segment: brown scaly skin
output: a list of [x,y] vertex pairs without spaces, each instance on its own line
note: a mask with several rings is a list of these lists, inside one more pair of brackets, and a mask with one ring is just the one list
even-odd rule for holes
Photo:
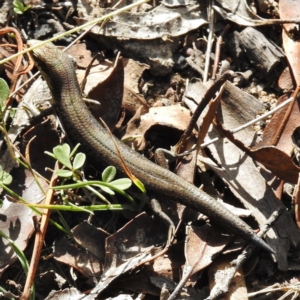
[[[97,167],[104,167],[110,165],[114,165],[119,171],[124,172],[119,158],[116,152],[116,148],[109,133],[99,123],[92,115],[86,106],[82,98],[80,88],[76,77],[72,60],[67,55],[52,44],[50,43],[34,50],[33,51],[33,58],[38,68],[49,85],[58,114],[69,137],[74,141],[81,144],[82,149],[91,157]],[[229,231],[255,244],[269,252],[275,253],[262,239],[257,236],[247,224],[228,210],[209,195],[186,182],[175,174],[153,163],[128,147],[116,139],[116,143],[120,150],[125,163],[134,175],[143,182],[147,190],[153,191],[157,194],[164,196],[183,204],[194,208],[225,228]],[[35,43],[32,40],[31,45]]]

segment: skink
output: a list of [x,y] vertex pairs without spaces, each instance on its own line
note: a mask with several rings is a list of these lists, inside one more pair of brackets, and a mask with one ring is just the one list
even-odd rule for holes
[[[107,131],[92,115],[83,101],[80,88],[77,80],[72,60],[67,55],[52,44],[50,43],[33,50],[33,57],[36,65],[49,86],[55,105],[56,109],[64,128],[72,141],[80,143],[82,148],[95,163],[99,167],[104,167],[108,165],[114,165],[118,170],[122,172],[123,168],[116,152],[116,147],[111,137]],[[213,198],[193,185],[186,182],[175,174],[153,163],[121,142],[116,139],[116,143],[120,150],[123,158],[128,167],[134,175],[144,183],[146,189],[191,207],[208,216],[211,220],[224,227],[229,231],[255,244],[269,252],[274,253],[273,249],[253,232],[252,228],[220,204]],[[30,45],[37,44],[31,40]]]

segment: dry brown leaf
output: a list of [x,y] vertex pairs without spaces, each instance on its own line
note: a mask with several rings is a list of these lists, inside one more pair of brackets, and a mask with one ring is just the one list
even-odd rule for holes
[[181,279],[173,293],[171,295],[169,299],[176,299],[176,295],[180,292],[181,289],[189,279],[192,275],[208,266],[212,261],[213,257],[223,249],[231,239],[231,236],[223,235],[213,227],[208,225],[197,228],[192,226],[187,226],[187,231],[185,247],[185,252],[186,262],[184,266],[182,278]]
[[[168,107],[154,107],[150,108],[148,113],[140,115],[142,114],[140,109],[133,118],[128,124],[126,133],[123,139],[137,135],[141,135],[141,138],[135,139],[134,144],[137,150],[144,150],[145,145],[144,141],[145,139],[144,137],[150,129],[158,125],[182,131],[186,129],[190,119],[190,112],[185,108],[179,105],[175,105]],[[175,140],[174,144],[177,142]]]
[[294,88],[295,84],[294,83],[292,74],[291,70],[289,66],[287,66],[283,71],[280,76],[278,80],[278,86],[285,91],[290,91]]
[[123,101],[122,103],[126,110],[134,114],[141,105],[148,107],[148,105],[143,95],[140,94],[139,87],[140,78],[145,70],[149,69],[148,65],[140,63],[131,59],[123,59],[124,71],[125,75],[124,80],[124,90]]
[[149,260],[152,256],[150,252],[154,249],[154,245],[165,243],[167,236],[167,226],[161,222],[152,219],[144,213],[142,213],[130,221],[122,228],[118,231],[110,236],[106,240],[106,254],[104,268],[104,272],[98,284],[85,299],[93,299],[114,280],[124,273],[133,269],[138,265],[142,264],[144,261]]
[[55,243],[53,254],[55,259],[60,262],[68,265],[74,268],[79,272],[88,278],[93,276],[99,277],[102,272],[102,266],[98,259],[93,255],[85,250],[84,248],[76,246],[70,243],[64,236],[62,239]]
[[184,263],[184,258],[182,248],[182,243],[178,243],[171,246],[168,251],[166,255],[159,256],[151,263],[146,264],[136,272],[131,272],[126,276],[122,276],[115,281],[111,283],[109,287],[113,289],[116,288],[120,289],[124,291],[128,291],[136,293],[143,293],[152,295],[159,296],[162,285],[167,284],[168,288],[170,282],[172,291],[176,286],[176,282],[180,281],[181,271],[182,266]]
[[[84,68],[84,69],[88,67],[93,59],[93,56],[90,50],[87,50],[87,45],[86,43],[83,43],[79,44],[74,44],[65,52],[75,59],[77,64],[80,68]],[[93,63],[93,65],[98,65],[99,63],[97,59],[95,59]]]
[[270,146],[262,147],[253,150],[246,146],[241,140],[234,137],[231,133],[227,131],[223,128],[219,126],[219,130],[223,131],[223,135],[225,136],[234,144],[246,154],[257,162],[261,163],[263,166],[272,172],[274,176],[278,176],[279,178],[291,183],[295,183],[296,178],[297,180],[297,175],[300,169],[293,163],[290,156],[285,153],[274,146]]
[[182,244],[176,244],[171,246],[167,253],[167,255],[160,256],[155,259],[153,263],[153,267],[151,267],[151,272],[152,270],[151,276],[162,276],[166,278],[170,278],[173,282],[178,282],[180,279],[181,274],[180,274],[182,267],[184,263],[184,258],[182,248]]
[[104,262],[105,254],[105,240],[109,235],[109,234],[100,228],[96,228],[92,225],[85,221],[84,221],[72,229],[73,236],[76,242],[80,245],[86,249],[96,257],[100,262]]
[[124,75],[124,71],[123,67],[122,58],[119,58],[115,66],[112,64],[100,65],[92,68],[87,78],[87,82],[84,91],[88,98],[98,101],[101,105],[88,104],[89,107],[94,117],[98,120],[101,118],[103,119],[110,129],[113,129],[116,123],[121,109],[123,93]]
[[167,237],[167,227],[156,220],[155,222],[148,216],[144,213],[141,213],[130,221],[123,227],[115,233],[110,236],[106,239],[106,247],[105,249],[106,253],[104,269],[105,272],[128,262],[129,259],[149,251],[155,245],[165,242]]
[[[159,5],[150,10],[144,11],[139,8],[139,12],[126,12],[114,16],[102,26],[94,26],[91,31],[95,38],[108,49],[117,49],[121,50],[123,55],[132,58],[142,60],[151,66],[151,73],[163,76],[172,72],[172,68],[175,64],[175,60],[172,55],[177,49],[184,36],[188,31],[196,29],[207,23],[206,18],[206,10],[203,5],[194,0],[180,0],[180,5],[175,7],[168,7],[164,5]],[[89,14],[87,18],[75,19],[80,24],[84,23],[95,15],[104,15],[103,8],[99,8],[99,5],[92,5]]]
[[[298,30],[299,25],[295,24],[284,24],[282,34],[283,42],[283,46],[291,68],[296,82],[297,86],[300,86],[300,59],[299,61],[300,53],[299,28]],[[298,2],[293,0],[279,0],[279,11],[281,19],[294,19],[299,18],[300,12],[300,6]]]
[[[291,137],[295,129],[300,126],[298,119],[299,113],[298,101],[292,103],[290,108],[282,108],[279,112],[275,113],[271,121],[267,126],[262,137],[262,141],[261,141],[251,148],[247,146],[254,143],[254,133],[253,128],[249,127],[234,136],[228,132],[225,135],[241,149],[255,160],[261,163],[275,175],[289,182],[296,183],[300,169],[293,162],[290,156],[294,147]],[[233,129],[247,122],[245,118],[241,120],[241,118],[247,109],[247,103],[241,104],[240,96],[236,96],[237,91],[232,87],[230,83],[226,83],[226,88],[236,100],[228,104],[234,112],[235,116],[231,121],[227,120],[224,124],[226,128]],[[218,117],[220,122],[223,122],[223,117],[219,111]],[[223,102],[228,98],[225,91]],[[285,113],[288,121],[283,122]],[[255,113],[250,119],[250,115],[247,116],[248,120],[255,117]],[[223,115],[226,107],[223,104]],[[253,99],[252,104],[252,110],[255,102]],[[243,97],[244,99],[246,97],[245,93]],[[256,110],[260,108],[257,106]]]
[[[46,150],[52,152],[52,150],[59,142],[58,134],[56,130],[53,125],[53,119],[49,118],[44,122],[37,125],[27,131],[23,136],[21,151],[24,153],[27,151],[27,154],[30,158],[31,167],[36,171],[43,176],[47,178],[51,177],[51,173],[45,169],[46,167],[53,168],[56,161],[48,155],[44,154]],[[27,150],[28,143],[30,140],[30,146]]]
[[[277,176],[286,181],[292,183],[296,183],[298,179],[298,174],[300,170],[293,162],[291,156],[295,147],[292,138],[294,132],[300,125],[299,117],[300,111],[299,105],[300,101],[300,95],[298,98],[287,106],[274,114],[271,120],[267,125],[264,131],[261,142],[254,146],[249,154],[256,160],[260,162]],[[278,101],[278,105],[287,98],[283,97]]]
[[297,177],[300,170],[300,168],[295,165],[292,161],[290,156],[286,154],[277,148],[273,146],[263,147],[259,149],[247,153],[254,159],[262,164],[268,169],[275,175],[284,180],[290,183],[294,183],[297,181]]
[[[299,116],[300,110],[299,105],[300,97],[274,114],[264,130],[262,137],[262,141],[255,145],[252,149],[252,151],[265,147],[270,146],[274,146],[288,155],[292,155],[291,154],[294,148],[292,137],[294,131],[300,124]],[[288,99],[288,95],[286,95],[278,99],[277,105]]]
[[217,230],[213,227],[208,225],[204,225],[206,226],[198,227],[188,226],[185,247],[185,251],[186,263],[184,269],[184,273],[191,269],[192,270],[190,274],[191,275],[203,269],[209,265],[212,261],[214,256],[218,253],[222,251],[227,244],[228,244],[232,237],[228,235],[223,235]]
[[27,91],[17,109],[8,132],[10,140],[14,143],[18,137],[20,133],[30,126],[32,117],[32,114],[26,107],[32,108],[39,107],[42,109],[46,109],[50,105],[44,99],[51,99],[50,92],[46,82],[39,78],[38,80],[34,81],[30,88]]

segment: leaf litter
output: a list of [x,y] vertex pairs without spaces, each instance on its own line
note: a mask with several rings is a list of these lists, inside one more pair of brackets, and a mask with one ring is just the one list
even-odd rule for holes
[[[286,56],[295,82],[299,85],[299,66],[296,60],[298,46],[296,26],[292,24],[283,25],[283,52],[280,44],[269,43],[268,23],[267,17],[278,18],[276,2],[266,0],[262,19],[259,15],[262,6],[256,11],[243,0],[238,8],[229,1],[219,1],[213,8],[223,17],[215,23],[222,28],[228,19],[242,26],[250,26],[244,30],[235,25],[224,42],[220,56],[231,68],[242,76],[243,90],[227,81],[217,99],[221,103],[209,104],[210,108],[202,113],[197,127],[202,128],[200,143],[208,130],[204,143],[216,137],[220,139],[198,153],[198,164],[203,171],[200,177],[204,189],[219,198],[229,201],[234,207],[238,205],[237,198],[257,221],[247,219],[255,229],[264,225],[272,214],[285,206],[281,201],[283,181],[297,184],[299,169],[297,160],[298,96],[294,95],[294,103],[274,114],[266,124],[259,124],[234,134],[229,131],[255,118],[263,112],[267,104],[274,107],[271,95],[267,103],[266,91],[280,96],[284,93],[276,86],[280,73],[287,67]],[[93,61],[94,54],[83,45],[77,45],[72,51],[83,74],[88,67],[94,77],[92,87],[85,90],[86,96],[102,103],[92,105],[97,108],[107,108],[106,121],[112,129],[118,123],[113,132],[119,137],[132,138],[131,146],[147,154],[162,144],[172,146],[179,140],[180,133],[187,128],[191,113],[181,104],[182,99],[192,112],[212,82],[202,83],[200,79],[205,72],[204,62],[207,43],[205,30],[208,22],[205,5],[190,1],[168,1],[160,4],[151,10],[150,5],[144,5],[141,11],[126,13],[113,18],[102,27],[94,27],[92,36],[103,47],[101,54]],[[213,291],[213,276],[217,279],[231,275],[221,274],[223,262],[228,267],[228,257],[219,255],[230,241],[231,246],[237,242],[236,238],[215,232],[215,226],[185,227],[185,222],[200,223],[207,220],[201,215],[192,213],[180,206],[162,199],[164,210],[178,226],[175,238],[165,254],[162,246],[167,243],[168,233],[167,225],[159,219],[152,219],[144,213],[139,214],[130,212],[118,213],[95,213],[95,217],[78,213],[78,218],[67,216],[71,230],[69,237],[49,233],[45,239],[55,260],[65,265],[62,274],[72,288],[44,294],[48,299],[70,297],[81,299],[94,299],[102,294],[112,296],[111,287],[122,286],[123,290],[135,293],[137,299],[140,294],[172,299],[172,292],[180,293],[180,299],[206,298],[208,294],[205,288],[195,288],[202,281],[197,276],[200,270],[206,270],[210,287]],[[289,212],[285,210],[267,233],[267,241],[276,250],[275,261],[279,270],[286,271],[295,265],[288,255],[299,245],[299,232]],[[24,250],[35,229],[32,214],[28,208],[20,204],[10,203],[6,198],[0,212],[1,229]],[[50,151],[55,138],[41,139],[49,136],[49,129],[45,125],[41,134],[33,124],[36,135],[34,143],[20,149],[33,167],[49,179],[50,175],[42,169],[52,167],[47,160],[37,156],[41,144]],[[20,119],[14,116],[10,134],[11,139],[25,144],[27,135],[33,135],[26,113]],[[21,188],[19,194],[28,200],[40,201],[43,197],[33,184],[21,184],[33,179],[29,171],[17,183]],[[10,265],[16,257],[7,242],[2,237],[3,251],[0,257],[3,278],[11,278]],[[193,157],[175,168],[187,179],[193,182],[193,166],[197,159],[193,153]],[[280,19],[297,19],[297,6],[288,11],[290,3],[286,0],[279,2]],[[255,59],[249,58],[256,48],[264,53],[264,47],[252,47],[256,40],[249,39],[250,43],[243,43],[251,33],[268,48],[270,52]],[[115,63],[110,58],[110,49],[118,49],[126,58]],[[242,290],[240,298],[245,297],[247,290],[243,281],[236,284],[235,292]],[[81,202],[91,198],[85,191],[77,195]],[[260,79],[264,85],[259,93],[256,85],[253,93],[253,87]],[[173,84],[174,72],[178,72],[180,80]],[[251,26],[266,26],[256,33]],[[218,247],[209,245],[211,240],[218,240]],[[81,281],[81,285],[75,289],[71,283]],[[237,42],[237,36],[240,42],[235,48],[227,46]],[[195,142],[193,135],[188,144],[191,148]],[[55,131],[58,125],[52,120],[51,126]],[[46,261],[41,261],[41,266],[51,272],[46,266]],[[183,248],[184,230],[186,230],[186,244]],[[92,290],[86,295],[82,294],[88,287]],[[159,135],[169,127],[169,134]],[[299,198],[298,193],[296,188],[294,199]],[[92,82],[88,76],[87,87]],[[123,292],[123,299],[130,296]],[[186,89],[182,98],[182,86]],[[210,58],[215,61],[215,52]],[[164,252],[164,257],[155,255]],[[271,61],[273,53],[277,58]],[[61,274],[56,268],[54,274]],[[221,34],[217,28],[215,34]],[[213,260],[215,266],[209,266]],[[103,116],[101,111],[96,116]]]

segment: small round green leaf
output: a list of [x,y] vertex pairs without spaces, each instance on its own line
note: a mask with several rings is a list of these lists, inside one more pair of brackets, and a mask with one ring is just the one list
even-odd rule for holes
[[83,153],[77,153],[74,159],[73,164],[73,169],[77,170],[81,168],[84,164],[86,159],[86,155]]
[[23,14],[25,10],[24,11],[24,6],[22,2],[18,0],[15,0],[14,2],[13,0],[14,10],[17,14]]
[[110,182],[110,185],[114,186],[116,188],[121,190],[125,190],[129,188],[132,184],[132,181],[130,179],[126,178],[120,178],[122,179],[118,179],[114,181]]
[[105,186],[99,185],[100,188],[105,192],[110,195],[115,195],[115,192],[109,188]]
[[5,80],[1,78],[0,79],[0,110],[4,106],[4,102],[8,99],[9,95],[9,87]]
[[3,170],[2,166],[0,164],[0,180],[1,184],[8,185],[12,182],[12,176],[10,174]]
[[69,145],[65,143],[63,144],[60,145],[60,146],[67,155],[70,156],[71,150]]
[[31,5],[26,6],[19,0],[15,0],[13,1],[14,9],[15,13],[19,14],[23,14],[26,11],[31,8]]
[[71,177],[73,174],[73,172],[69,170],[57,170],[56,169],[55,174],[60,177],[67,178]]
[[103,171],[102,175],[102,179],[103,181],[108,183],[112,181],[115,177],[116,176],[116,172],[117,172],[115,167],[114,166],[110,166],[108,167]]
[[11,184],[12,180],[13,179],[11,175],[5,172],[3,174],[2,181],[4,185],[8,185]]
[[70,169],[72,169],[72,165],[69,157],[70,153],[70,146],[67,144],[63,144],[58,146],[56,146],[53,150],[53,154],[54,152],[55,157],[59,162],[65,166]]
[[23,10],[18,7],[14,7],[14,11],[16,14],[20,14],[20,15],[24,13]]

